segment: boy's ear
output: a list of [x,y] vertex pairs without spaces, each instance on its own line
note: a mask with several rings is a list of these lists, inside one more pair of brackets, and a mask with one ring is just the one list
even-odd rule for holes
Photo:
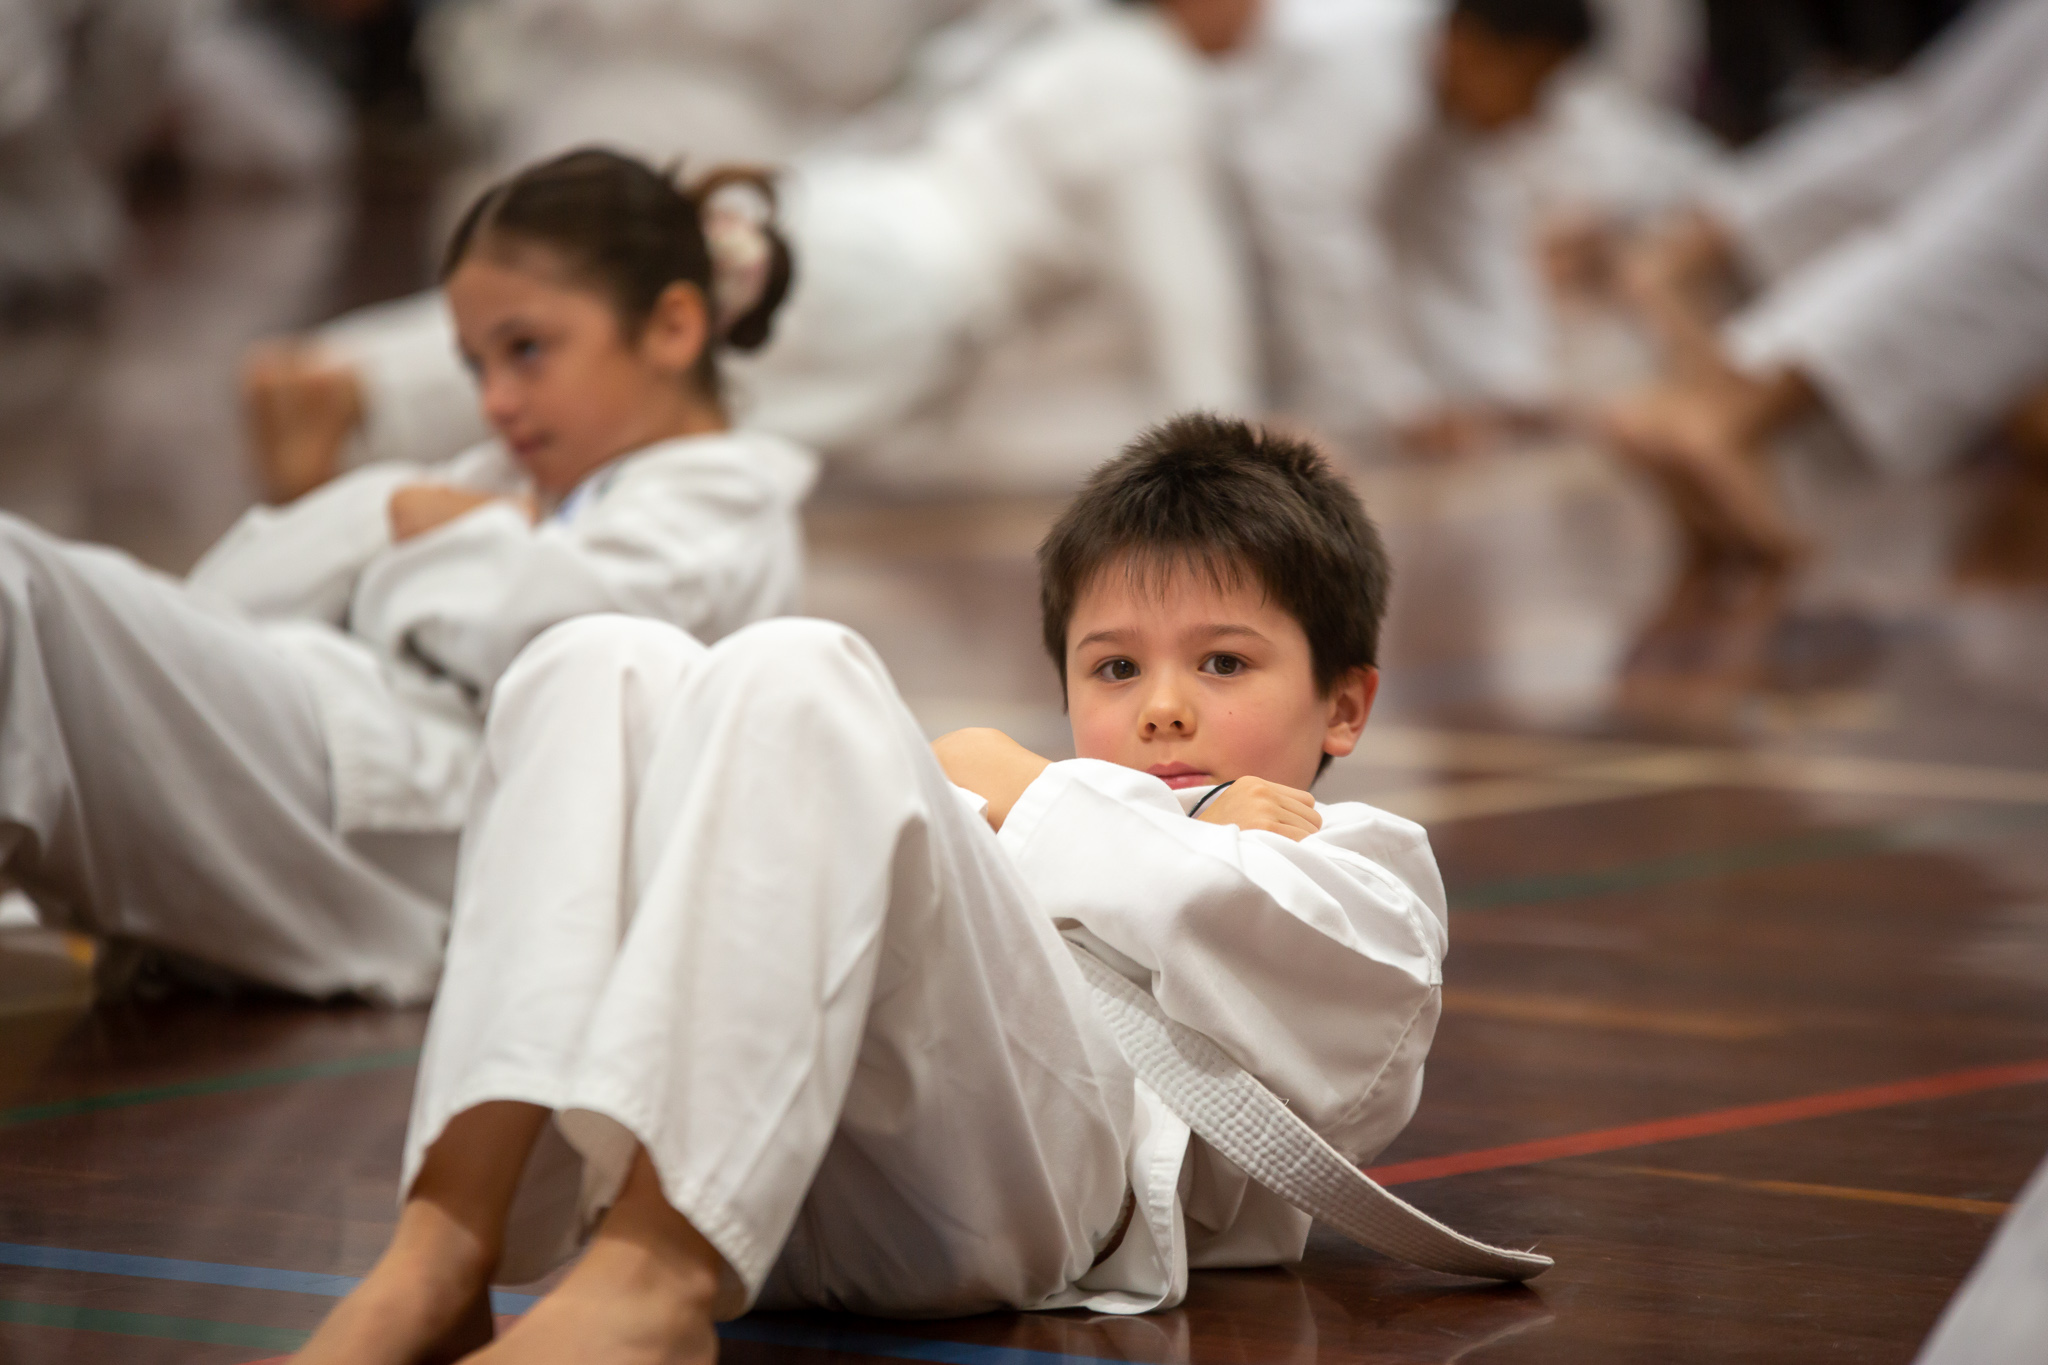
[[1342,675],[1333,685],[1329,694],[1323,752],[1334,757],[1344,757],[1353,752],[1362,735],[1376,697],[1379,683],[1379,670],[1372,666],[1360,666]]

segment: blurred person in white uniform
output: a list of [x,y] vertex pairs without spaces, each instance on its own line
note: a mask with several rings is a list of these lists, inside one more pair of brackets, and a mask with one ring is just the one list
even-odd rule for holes
[[[1677,515],[1701,554],[1783,564],[1803,554],[1806,542],[1781,505],[1768,453],[1774,438],[1814,414],[1829,414],[1877,469],[1896,477],[1925,477],[2015,413],[2048,377],[2048,25],[2045,0],[2001,0],[1972,12],[1904,72],[1812,115],[1738,158],[1691,209],[1643,243],[1630,267],[1633,292],[1667,348],[1667,380],[1618,406],[1608,422],[1620,450],[1661,478]],[[1727,298],[1752,295],[1728,317]]]
[[332,83],[230,0],[0,0],[0,290],[55,290],[106,282],[124,237],[118,178],[133,157],[164,144],[201,175],[272,185],[296,185],[326,177],[341,165],[353,142],[349,114]]
[[153,960],[215,983],[251,982],[316,998],[350,994],[395,1004],[426,1000],[439,973],[454,858],[490,694],[518,651],[550,624],[595,611],[653,617],[708,641],[793,606],[800,579],[799,505],[814,476],[814,458],[781,438],[731,431],[719,390],[720,354],[764,339],[790,269],[786,252],[758,214],[726,196],[758,192],[726,176],[687,193],[641,163],[591,153],[530,169],[479,200],[448,249],[445,284],[495,438],[436,466],[367,465],[284,507],[251,511],[179,582],[106,548],[63,542],[12,518],[0,518],[0,857],[50,924],[140,948],[107,960]]
[[1523,186],[1511,169],[1515,133],[1531,125],[1554,78],[1595,38],[1594,20],[1583,0],[1376,0],[1304,9],[1296,23],[1278,26],[1256,61],[1233,75],[1232,151],[1270,299],[1279,408],[1335,436],[1375,444],[1391,438],[1426,446],[1458,445],[1499,416],[1541,406],[1551,394],[1550,331]]
[[687,127],[689,154],[710,161],[784,161],[900,85],[921,42],[934,30],[971,12],[1018,0],[870,0],[855,6],[831,0],[442,0],[426,18],[419,42],[433,110],[482,152],[488,167],[519,165],[598,140],[655,160],[674,154]]
[[[406,1147],[399,1228],[376,1268],[294,1359],[297,1365],[713,1359],[712,1323],[758,1306],[933,1317],[1011,1308],[1143,1312],[1180,1303],[1192,1268],[1274,1265],[1301,1257],[1310,1220],[1203,1143],[1132,1069],[1092,998],[1078,946],[1265,1082],[1352,1162],[1382,1150],[1413,1114],[1437,1017],[1446,925],[1440,877],[1420,827],[1358,803],[1320,805],[1306,789],[1330,758],[1353,750],[1370,711],[1388,568],[1376,532],[1348,487],[1309,446],[1197,415],[1145,434],[1092,479],[1041,548],[1043,638],[1064,683],[1079,759],[1050,763],[994,730],[961,730],[929,746],[867,643],[826,621],[770,621],[709,648],[649,623],[591,619],[549,633],[513,669],[492,712],[444,988],[430,1025]],[[568,1278],[494,1344],[486,1285],[537,1277],[583,1250]]]
[[[774,344],[732,371],[741,422],[835,454],[876,438],[947,397],[991,341],[1032,327],[1035,308],[1079,287],[1107,288],[1124,305],[1141,337],[1151,409],[1256,410],[1259,398],[1249,285],[1219,171],[1204,60],[1242,42],[1258,10],[1257,0],[1162,0],[1084,6],[1028,32],[972,86],[937,105],[913,145],[892,152],[825,151],[800,159],[780,182],[788,234],[803,263]],[[288,495],[303,486],[275,474],[280,465],[318,464],[287,449],[351,447],[348,457],[434,458],[468,435],[459,416],[468,381],[453,361],[444,306],[426,296],[338,320],[291,354],[292,376],[282,385],[260,372],[250,389],[259,414],[259,463],[274,494]]]

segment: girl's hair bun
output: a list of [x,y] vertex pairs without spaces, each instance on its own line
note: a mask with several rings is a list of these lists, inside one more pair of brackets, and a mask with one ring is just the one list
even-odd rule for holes
[[721,339],[728,346],[745,352],[757,349],[770,340],[774,318],[794,282],[794,258],[777,224],[778,199],[772,174],[759,167],[722,165],[683,190],[698,216],[712,264],[711,298]]

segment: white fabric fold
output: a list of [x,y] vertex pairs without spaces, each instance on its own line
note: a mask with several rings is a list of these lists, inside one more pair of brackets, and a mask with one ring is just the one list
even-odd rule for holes
[[1422,1268],[1475,1277],[1519,1281],[1537,1276],[1554,1264],[1551,1257],[1490,1246],[1449,1228],[1377,1185],[1201,1033],[1170,1020],[1151,995],[1082,947],[1069,942],[1103,1016],[1133,1069],[1192,1131],[1263,1186],[1362,1245]]

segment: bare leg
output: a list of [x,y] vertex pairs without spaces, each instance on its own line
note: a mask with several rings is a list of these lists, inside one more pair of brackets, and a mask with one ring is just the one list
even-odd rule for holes
[[1769,566],[1789,565],[1805,555],[1807,544],[1782,508],[1768,463],[1765,439],[1780,426],[1817,401],[1814,391],[1799,372],[1788,370],[1761,380],[1731,373],[1722,379],[1660,386],[1621,401],[1605,414],[1606,433],[1618,452],[1657,477],[1688,537],[1693,559],[1700,561],[1737,560]]
[[506,1214],[530,1149],[549,1111],[523,1103],[493,1102],[470,1109],[452,1119],[429,1153],[405,1204],[392,1243],[366,1280],[339,1304],[304,1348],[290,1359],[297,1365],[445,1365],[489,1344],[493,1330],[488,1298],[489,1278],[501,1254]]
[[637,1155],[619,1199],[606,1216],[582,1259],[564,1280],[495,1344],[468,1359],[475,1365],[554,1365],[571,1360],[592,1365],[712,1365],[718,1353],[712,1315],[722,1262],[718,1252],[665,1200],[653,1165],[643,1150]]
[[332,479],[338,471],[342,448],[364,419],[364,402],[360,381],[352,368],[327,359],[304,343],[290,340],[260,344],[251,350],[243,365],[242,383],[244,411],[263,495],[273,503],[287,503]]

